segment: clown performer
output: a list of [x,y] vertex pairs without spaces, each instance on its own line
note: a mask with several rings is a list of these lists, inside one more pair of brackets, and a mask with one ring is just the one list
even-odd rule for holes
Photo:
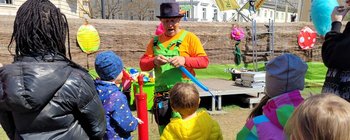
[[177,82],[190,82],[189,78],[184,75],[178,67],[183,66],[194,75],[195,75],[194,69],[206,68],[208,66],[209,60],[199,39],[196,35],[186,30],[180,29],[180,21],[183,16],[179,10],[179,3],[174,2],[170,3],[162,3],[160,6],[160,16],[157,16],[163,25],[165,32],[157,36],[150,40],[145,53],[140,60],[140,67],[142,71],[149,71],[154,69],[155,73],[155,93],[153,109],[156,121],[159,126],[159,133],[161,134],[164,128],[170,121],[170,117],[180,117],[179,113],[173,113],[170,107],[168,92]]

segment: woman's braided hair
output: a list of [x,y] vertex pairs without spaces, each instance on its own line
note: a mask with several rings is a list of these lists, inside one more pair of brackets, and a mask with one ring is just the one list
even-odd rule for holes
[[69,29],[67,20],[64,14],[62,14],[58,8],[48,0],[27,0],[18,10],[14,23],[14,27],[12,36],[8,48],[11,54],[11,45],[15,39],[16,44],[15,51],[15,57],[22,56],[26,56],[35,57],[42,56],[43,59],[45,55],[50,55],[54,56],[59,55],[63,56],[69,61],[66,57],[66,50],[65,45],[66,35],[68,35],[68,52],[70,60],[71,58],[70,50],[69,33]]

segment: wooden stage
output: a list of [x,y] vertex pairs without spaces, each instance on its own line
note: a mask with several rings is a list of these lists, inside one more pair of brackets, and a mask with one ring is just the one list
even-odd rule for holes
[[[213,93],[214,97],[212,97],[212,111],[220,111],[222,108],[221,104],[222,102],[222,96],[227,95],[236,95],[243,94],[251,96],[252,97],[248,99],[249,104],[252,109],[253,104],[261,102],[260,101],[260,100],[264,95],[264,89],[263,87],[259,88],[251,88],[247,87],[235,86],[234,81],[227,80],[221,79],[202,79],[204,80],[199,80],[211,91],[209,92]],[[211,96],[211,94],[207,92],[206,92],[197,86],[197,90],[198,89],[200,93],[200,97],[206,97]],[[217,109],[216,107],[217,104]]]

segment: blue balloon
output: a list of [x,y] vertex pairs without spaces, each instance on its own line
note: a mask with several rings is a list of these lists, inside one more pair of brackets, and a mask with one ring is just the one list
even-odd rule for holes
[[209,89],[194,77],[185,67],[181,66],[178,68],[189,78],[198,86],[203,90],[207,92],[209,91]]
[[334,8],[339,5],[337,1],[338,0],[314,0],[312,1],[311,10],[311,17],[314,25],[318,34],[322,36],[325,36],[326,33],[330,31],[331,27],[331,22],[332,24],[331,18],[331,14]]

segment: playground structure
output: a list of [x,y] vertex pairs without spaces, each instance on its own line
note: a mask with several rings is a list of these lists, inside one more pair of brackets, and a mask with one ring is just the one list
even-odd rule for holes
[[[274,57],[274,20],[269,20],[269,21],[268,25],[264,26],[267,28],[267,32],[257,32],[256,20],[253,19],[252,22],[252,50],[254,71],[258,71],[258,63],[260,62],[258,59],[258,55],[265,55],[265,57]],[[257,35],[260,34],[268,34],[267,46],[266,50],[262,51],[260,51],[257,47],[258,42]],[[264,64],[268,62],[266,61],[262,61]]]

